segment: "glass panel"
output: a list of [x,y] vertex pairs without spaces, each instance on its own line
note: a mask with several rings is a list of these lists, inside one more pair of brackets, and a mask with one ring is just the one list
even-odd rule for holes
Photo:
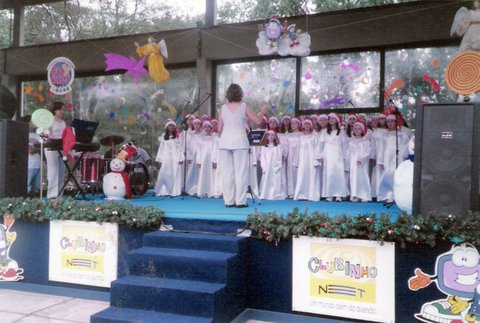
[[0,10],[0,48],[7,48],[11,46],[12,39],[11,26],[13,26],[13,12],[9,10]]
[[281,0],[277,1],[265,0],[217,0],[218,8],[218,24],[242,22],[266,19],[274,15],[278,17],[284,17],[343,10],[366,7],[416,1],[419,0]]
[[[302,58],[300,110],[325,110],[355,108],[372,108],[379,107],[380,62],[380,52],[356,52],[354,53],[348,53],[328,55],[313,56]],[[350,99],[353,104],[349,103]]]
[[[170,81],[159,85],[147,78],[137,85],[131,77],[124,75],[118,75],[76,78],[72,86],[72,92],[63,96],[53,96],[49,91],[49,85],[47,81],[32,81],[23,83],[23,115],[31,115],[37,108],[48,108],[54,100],[58,100],[64,102],[68,108],[65,117],[67,124],[75,118],[99,122],[94,141],[98,142],[102,138],[112,135],[121,135],[127,140],[133,139],[154,158],[157,152],[159,143],[157,139],[163,132],[166,118],[176,118],[181,121],[188,101],[197,102],[197,93],[196,70],[192,68],[170,69]],[[99,153],[104,153],[108,148],[103,146]],[[187,109],[191,111],[193,103]]]
[[28,45],[117,36],[141,33],[146,33],[194,27],[200,22],[204,21],[205,1],[186,1],[170,0],[162,1],[140,0],[115,0],[111,1],[97,0],[77,0],[72,1],[38,5],[25,7],[25,44]]
[[[406,118],[408,123],[411,127],[415,127],[415,109],[417,104],[434,103],[449,103],[457,101],[457,95],[449,90],[444,81],[444,71],[449,61],[458,52],[458,47],[439,47],[433,48],[405,49],[386,52],[385,81],[385,89],[390,95],[395,104]],[[386,99],[385,106],[389,105]]]
[[218,109],[225,101],[226,90],[231,83],[237,83],[244,89],[244,101],[256,110],[262,103],[266,101],[272,105],[267,114],[280,117],[286,114],[293,114],[295,109],[295,90],[296,58],[287,58],[285,59],[275,59],[263,61],[229,64],[217,66],[217,81],[216,85],[217,91],[216,104]]

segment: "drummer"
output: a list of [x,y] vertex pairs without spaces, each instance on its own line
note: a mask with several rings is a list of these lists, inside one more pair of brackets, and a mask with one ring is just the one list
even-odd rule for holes
[[131,162],[135,164],[140,164],[140,163],[145,165],[148,166],[151,164],[151,158],[149,154],[142,148],[141,148],[137,145],[135,141],[132,140],[131,142],[137,147],[137,154],[132,157]]
[[[135,146],[137,150],[137,154],[133,155],[130,160],[131,163],[136,164],[142,163],[143,164],[147,166],[152,163],[151,162],[151,158],[147,152],[143,149],[137,146],[136,142],[132,140],[133,141],[129,141]],[[104,154],[105,159],[111,159],[112,157],[112,149],[110,149]]]

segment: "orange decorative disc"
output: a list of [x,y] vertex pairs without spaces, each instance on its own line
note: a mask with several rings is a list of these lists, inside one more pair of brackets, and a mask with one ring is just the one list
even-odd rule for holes
[[465,51],[455,56],[447,65],[444,76],[447,86],[454,92],[458,94],[467,95],[480,91],[480,52],[472,51]]

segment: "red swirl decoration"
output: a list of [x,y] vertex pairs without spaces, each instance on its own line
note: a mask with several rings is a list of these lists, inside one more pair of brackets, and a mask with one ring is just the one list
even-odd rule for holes
[[455,56],[447,65],[444,76],[447,86],[454,92],[458,94],[467,95],[480,91],[480,52],[470,51],[465,51]]

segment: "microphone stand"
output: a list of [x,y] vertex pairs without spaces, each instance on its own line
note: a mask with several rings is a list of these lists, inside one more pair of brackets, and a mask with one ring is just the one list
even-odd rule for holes
[[[186,191],[187,164],[188,162],[187,159],[187,145],[188,129],[189,131],[185,116],[182,122],[182,128],[184,131],[184,162],[183,169],[184,167],[183,185],[181,193],[182,200],[183,200],[185,196],[191,196],[200,199],[201,197],[196,196],[188,194]],[[185,115],[192,115],[209,99],[211,95],[210,93],[206,93],[206,94],[205,98],[189,113]],[[187,103],[184,108],[186,108],[190,102],[187,102]],[[194,167],[194,165],[191,166]]]
[[392,99],[388,94],[389,93],[384,92],[385,95],[387,99],[392,105],[394,107],[395,115],[395,131],[396,141],[395,154],[396,158],[395,163],[397,169],[398,167],[398,160],[399,152],[398,133],[398,116],[400,112],[398,108]]

